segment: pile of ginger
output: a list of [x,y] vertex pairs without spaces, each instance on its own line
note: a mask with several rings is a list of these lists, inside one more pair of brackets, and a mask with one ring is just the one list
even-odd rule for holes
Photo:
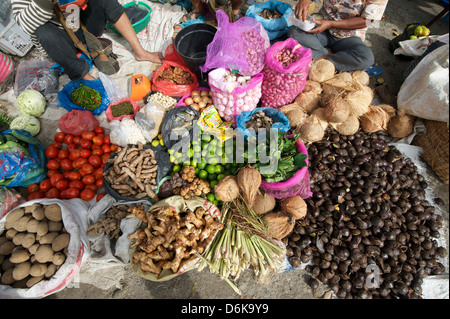
[[200,255],[204,252],[208,243],[217,231],[223,229],[223,224],[216,220],[202,207],[198,207],[193,211],[189,209],[185,212],[178,213],[172,206],[165,206],[152,209],[145,213],[143,210],[135,209],[132,213],[135,217],[140,218],[146,227],[139,229],[127,238],[134,239],[130,247],[138,247],[134,253],[132,263],[135,264],[140,263],[141,271],[154,273],[159,276],[164,269],[170,269],[173,273],[177,273],[183,264],[198,252]]

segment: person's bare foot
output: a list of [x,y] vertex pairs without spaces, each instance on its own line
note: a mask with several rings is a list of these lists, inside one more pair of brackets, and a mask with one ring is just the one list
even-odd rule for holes
[[89,81],[93,80],[97,80],[95,78],[88,73],[87,73],[81,78],[84,80],[91,80]]
[[141,61],[150,61],[150,62],[162,64],[163,62],[163,56],[161,52],[149,52],[145,50],[144,51],[135,53],[135,56],[136,60]]

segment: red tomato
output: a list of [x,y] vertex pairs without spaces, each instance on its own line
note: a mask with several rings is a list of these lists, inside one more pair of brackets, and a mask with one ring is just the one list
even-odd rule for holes
[[104,128],[103,128],[100,126],[99,126],[95,128],[94,131],[96,134],[104,134],[105,131]]
[[86,131],[82,133],[81,138],[84,139],[88,140],[92,140],[95,135],[96,135],[95,132],[91,131]]
[[74,137],[74,135],[70,134],[66,134],[64,138],[64,143],[68,145],[73,143]]
[[89,184],[85,186],[84,189],[90,189],[94,191],[94,193],[96,193],[98,189],[98,187],[94,184]]
[[93,143],[97,145],[102,145],[103,143],[103,137],[101,137],[97,135],[98,136],[94,136],[92,140]]
[[91,150],[93,151],[97,149],[101,149],[101,145],[93,144],[92,145]]
[[80,145],[81,137],[79,136],[74,136],[73,141],[74,144],[79,145]]
[[79,158],[80,158],[81,154],[81,150],[79,149],[74,149],[69,155],[69,159],[73,161]]
[[66,150],[63,149],[59,151],[58,154],[58,158],[60,159],[64,159],[68,158],[69,154],[69,152],[70,151]]
[[65,134],[64,132],[59,132],[55,134],[54,138],[55,142],[59,142],[60,143],[64,142]]
[[110,137],[110,135],[108,134],[104,136],[104,144],[111,144]]
[[68,176],[69,180],[73,181],[74,180],[80,180],[81,178],[81,176],[79,172],[75,171],[71,171]]
[[75,144],[73,143],[69,144],[68,143],[67,149],[70,153],[71,152],[79,147]]
[[50,179],[50,181],[51,185],[55,187],[57,182],[62,179],[64,178],[62,174],[60,173],[58,174],[54,174]]
[[83,171],[82,170],[78,170],[79,174],[80,173],[82,179],[85,175],[89,175],[87,174]]
[[102,156],[104,152],[103,152],[102,148],[97,148],[92,151],[92,155],[95,155]]
[[95,177],[92,175],[85,175],[82,179],[83,184],[87,185],[94,184],[95,182]]
[[92,142],[90,140],[86,139],[82,139],[80,142],[80,144],[81,148],[86,149],[90,149],[92,146]]
[[76,188],[75,188],[69,187],[71,188],[66,189],[66,196],[69,198],[75,198],[79,197],[80,193],[80,189]]
[[100,167],[100,168],[95,169],[93,173],[94,177],[97,179],[103,178],[103,168]]
[[99,193],[96,198],[96,201],[100,201],[106,194],[107,193]]
[[28,194],[35,193],[33,192],[38,192],[40,189],[39,185],[37,184],[32,184],[28,186],[27,190]]
[[68,199],[67,194],[67,189],[64,189],[60,191],[60,199]]
[[106,153],[111,153],[111,149],[110,145],[106,144],[103,144],[102,147],[103,152]]
[[28,195],[27,200],[28,201],[36,199],[43,198],[45,197],[45,194],[41,191],[37,191],[39,192],[34,192]]
[[115,144],[111,144],[110,146],[111,150],[111,152],[116,152],[118,150],[119,146]]
[[69,182],[67,180],[63,179],[62,179],[58,181],[57,181],[55,185],[55,187],[59,190],[64,190],[68,188],[68,186]]
[[82,180],[73,180],[69,182],[69,188],[75,188],[80,189],[80,190],[84,188],[85,185],[80,181]]
[[94,171],[94,166],[89,163],[84,163],[80,168],[80,173],[81,171],[87,174],[92,174]]
[[71,171],[73,169],[73,165],[71,160],[69,159],[62,159],[60,163],[60,168],[65,171]]
[[55,159],[50,159],[47,163],[47,168],[51,170],[55,170],[59,169],[60,166],[58,161]]
[[54,142],[50,144],[49,147],[54,147],[58,149],[62,149],[62,144],[59,142]]
[[95,185],[98,187],[102,187],[103,185],[103,178],[100,178],[96,180]]
[[92,155],[88,158],[88,162],[95,167],[100,167],[102,163],[102,158],[100,156],[96,155]]
[[91,189],[83,189],[80,194],[80,198],[87,201],[92,200],[95,196],[95,192]]
[[60,171],[58,170],[53,170],[49,169],[47,172],[47,176],[50,178],[51,176],[55,174],[60,173]]
[[76,169],[80,169],[83,164],[87,163],[88,160],[84,158],[80,158],[82,157],[79,158],[74,161],[73,162],[73,168]]
[[52,189],[48,190],[45,197],[48,198],[59,198],[60,194],[59,190],[55,188],[50,188]]
[[106,165],[106,161],[110,156],[111,158],[111,154],[109,153],[104,153],[101,158],[102,160],[102,165]]
[[51,146],[50,146],[45,150],[45,154],[47,158],[56,158],[58,154],[59,151],[60,150],[55,147]]
[[65,171],[61,174],[63,174],[64,179],[69,180],[69,177],[68,177],[70,173],[70,171]]
[[80,156],[83,158],[87,158],[85,159],[89,158],[90,154],[91,156],[91,151],[87,149],[82,149],[81,152]]
[[51,179],[44,179],[44,181],[43,179],[39,185],[40,190],[46,192],[44,191],[48,191],[51,187],[52,186],[50,180]]

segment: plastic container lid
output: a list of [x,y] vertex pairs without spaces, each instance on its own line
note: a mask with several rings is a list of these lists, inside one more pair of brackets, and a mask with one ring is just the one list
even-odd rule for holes
[[307,14],[307,19],[306,21],[302,21],[296,18],[294,12],[291,12],[289,15],[288,20],[289,22],[304,31],[309,31],[313,29],[316,25],[314,22],[312,22],[314,18],[312,16],[308,15]]

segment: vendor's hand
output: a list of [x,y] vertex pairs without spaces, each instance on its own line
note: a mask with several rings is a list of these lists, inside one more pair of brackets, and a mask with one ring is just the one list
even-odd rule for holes
[[304,21],[307,19],[307,15],[309,10],[309,5],[310,1],[308,0],[299,0],[295,8],[295,14],[296,18],[302,21]]
[[315,20],[314,18],[313,22],[316,23],[316,27],[313,29],[306,32],[309,33],[314,34],[323,32],[328,29],[333,27],[333,25],[332,21],[328,20]]

